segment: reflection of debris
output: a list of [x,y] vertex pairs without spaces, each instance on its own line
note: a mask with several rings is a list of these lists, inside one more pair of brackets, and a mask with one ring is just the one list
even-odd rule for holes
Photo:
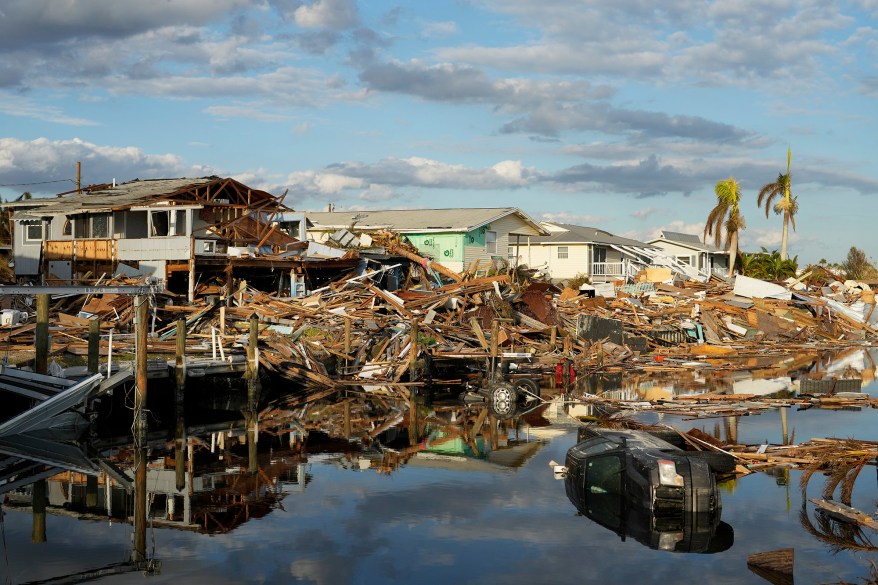
[[748,556],[747,567],[754,573],[775,585],[793,585],[794,581],[793,576],[794,552],[794,548],[787,548],[778,550],[752,554]]

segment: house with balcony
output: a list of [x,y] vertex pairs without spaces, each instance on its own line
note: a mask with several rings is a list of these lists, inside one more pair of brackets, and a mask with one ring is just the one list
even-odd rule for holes
[[548,234],[535,220],[518,208],[448,208],[444,209],[429,209],[307,212],[308,238],[320,242],[341,238],[343,234],[367,235],[387,231],[399,234],[418,249],[420,253],[456,272],[461,272],[475,267],[478,273],[507,262],[513,263],[527,238]]
[[704,242],[696,235],[663,230],[658,238],[651,239],[648,244],[660,249],[668,256],[683,265],[690,266],[699,273],[705,275],[714,275],[723,277],[728,274],[729,264],[729,252]]
[[4,204],[12,213],[14,272],[19,281],[52,284],[84,283],[111,276],[119,271],[150,276],[179,292],[187,292],[191,302],[197,285],[216,277],[229,286],[236,278],[272,291],[301,290],[305,275],[320,280],[314,286],[322,286],[321,271],[356,265],[357,258],[309,265],[306,271],[302,254],[308,244],[278,229],[277,218],[293,210],[282,205],[280,198],[232,179],[215,177],[139,180],[118,184],[95,185],[53,197],[39,198]]
[[549,233],[545,236],[529,237],[518,249],[518,263],[543,270],[555,281],[563,281],[585,274],[594,283],[620,281],[629,281],[641,270],[651,265],[653,257],[658,250],[643,242],[618,236],[597,228],[543,221],[540,225]]

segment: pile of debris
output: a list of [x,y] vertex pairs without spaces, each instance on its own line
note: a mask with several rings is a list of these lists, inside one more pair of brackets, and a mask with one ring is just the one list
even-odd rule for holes
[[[798,367],[796,356],[828,348],[858,347],[878,336],[878,318],[873,291],[861,283],[790,283],[784,286],[739,276],[732,282],[716,278],[709,281],[644,282],[613,288],[615,297],[591,296],[543,282],[519,281],[514,272],[476,278],[473,273],[455,274],[395,241],[387,240],[385,250],[410,262],[404,287],[391,291],[379,285],[386,269],[353,271],[306,295],[290,298],[259,290],[241,281],[225,295],[205,293],[190,304],[170,292],[156,294],[152,300],[150,353],[173,352],[178,323],[185,322],[188,353],[236,354],[246,351],[248,322],[254,314],[259,320],[259,362],[267,371],[300,384],[299,399],[355,387],[386,394],[407,396],[412,385],[462,383],[460,374],[437,379],[433,367],[436,361],[459,359],[461,372],[468,363],[494,362],[506,355],[534,364],[549,383],[559,361],[568,359],[580,376],[616,371],[658,373],[692,369],[707,377],[745,370],[758,379],[769,378],[779,370],[764,361],[773,357],[781,360],[788,375]],[[130,297],[103,294],[99,297],[70,296],[54,300],[52,352],[83,354],[89,319],[98,318],[103,332],[115,331],[114,351],[133,351],[133,337],[124,335],[131,327],[134,313]],[[33,348],[34,324],[15,319],[0,331],[7,352]],[[829,390],[857,390],[831,381]],[[111,282],[125,284],[123,276]]]

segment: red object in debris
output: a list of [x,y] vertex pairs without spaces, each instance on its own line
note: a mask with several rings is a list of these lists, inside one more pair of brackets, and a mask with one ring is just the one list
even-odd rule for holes
[[555,383],[557,387],[562,386],[563,382],[563,361],[559,361],[555,367]]
[[654,360],[658,362],[662,362],[664,360],[664,356],[662,355],[656,355],[655,357],[654,355]]

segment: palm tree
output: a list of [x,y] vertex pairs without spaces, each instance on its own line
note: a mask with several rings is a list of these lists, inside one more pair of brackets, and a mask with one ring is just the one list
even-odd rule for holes
[[[734,273],[734,268],[738,252],[738,233],[746,227],[744,219],[740,212],[739,205],[741,198],[741,193],[739,184],[732,176],[717,183],[715,187],[715,191],[717,198],[717,205],[710,211],[706,224],[703,237],[706,242],[709,235],[714,238],[715,245],[730,251],[728,276],[732,277]],[[725,240],[723,243],[723,233],[725,233]]]
[[[788,146],[787,174],[778,174],[776,182],[764,185],[759,193],[757,202],[759,207],[765,207],[766,219],[771,209],[777,214],[783,214],[783,226],[781,248],[781,259],[785,261],[788,257],[787,251],[788,243],[789,225],[791,224],[795,232],[795,215],[798,210],[797,198],[791,195],[791,174],[790,170],[791,156],[791,150]],[[772,204],[776,197],[781,197],[776,203]]]

